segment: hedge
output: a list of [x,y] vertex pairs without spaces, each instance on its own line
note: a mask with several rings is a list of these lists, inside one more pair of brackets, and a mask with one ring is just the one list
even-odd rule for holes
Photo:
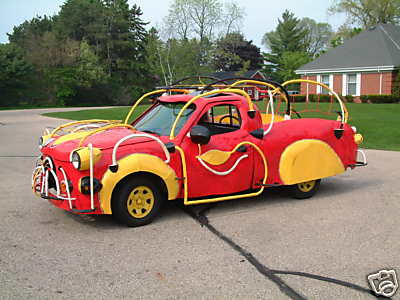
[[[391,95],[385,94],[387,95],[364,95],[360,96],[361,103],[400,103],[400,97],[395,95]],[[320,103],[327,102],[329,103],[333,96],[333,102],[335,102],[334,96],[329,95],[325,94],[309,94],[308,96],[310,102],[318,102],[318,98]],[[290,97],[292,102],[306,102],[306,95],[294,95]],[[339,95],[340,98],[346,102],[354,102],[354,96],[350,95],[344,96]]]
[[400,99],[399,98],[398,96],[390,95],[376,95],[370,94],[372,95],[364,95],[360,96],[362,103],[398,103]]

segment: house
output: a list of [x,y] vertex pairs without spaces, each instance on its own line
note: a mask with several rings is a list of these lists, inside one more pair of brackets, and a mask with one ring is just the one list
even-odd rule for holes
[[[380,24],[362,32],[351,39],[344,42],[344,44],[330,50],[313,61],[300,67],[296,72],[303,79],[308,79],[320,82],[326,84],[336,92],[344,96],[351,95],[357,98],[362,95],[377,94],[392,94],[394,83],[400,67],[400,27],[389,24]],[[311,84],[301,83],[301,94],[325,94],[328,92],[321,87]]]
[[[266,78],[263,73],[259,70],[249,70],[249,71],[242,73],[239,71],[228,71],[218,72],[208,75],[222,80],[223,79],[227,79],[241,77],[248,78],[256,80],[261,79],[261,80],[265,80]],[[243,88],[253,99],[254,100],[259,100],[264,97],[266,96],[267,92],[263,90],[263,88],[248,85]],[[232,83],[236,81],[237,80],[232,80],[228,83]]]

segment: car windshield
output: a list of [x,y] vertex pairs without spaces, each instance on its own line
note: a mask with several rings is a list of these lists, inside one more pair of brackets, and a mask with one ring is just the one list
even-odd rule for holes
[[[164,102],[160,102],[150,110],[138,121],[133,126],[138,130],[144,132],[153,133],[162,136],[169,135],[173,124],[182,107],[186,104],[181,102],[169,103]],[[180,131],[195,109],[195,105],[192,104],[186,109],[179,120],[175,130],[175,135],[177,135]]]

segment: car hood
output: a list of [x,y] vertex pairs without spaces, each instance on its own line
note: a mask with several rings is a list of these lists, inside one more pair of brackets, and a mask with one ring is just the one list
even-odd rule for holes
[[[112,151],[113,148],[118,141],[127,136],[133,134],[143,134],[150,135],[150,134],[132,130],[127,128],[113,128],[95,133],[84,139],[82,143],[81,142],[82,138],[87,135],[89,131],[73,133],[68,134],[54,138],[49,144],[42,148],[42,153],[60,161],[69,161],[70,153],[74,150],[80,147],[84,147],[90,144],[99,149]],[[154,149],[157,143],[153,140],[146,137],[138,137],[129,139],[122,143],[120,147],[123,147],[129,145],[134,145],[145,144],[145,148],[149,148],[149,152],[154,152]],[[163,143],[167,143],[169,141],[168,137],[160,137],[153,135],[159,138]],[[159,149],[157,152],[161,150],[160,146],[155,148]]]

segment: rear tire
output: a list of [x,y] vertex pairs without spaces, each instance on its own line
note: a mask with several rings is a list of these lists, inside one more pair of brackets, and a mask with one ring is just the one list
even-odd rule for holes
[[290,186],[290,192],[292,197],[298,199],[306,199],[312,197],[317,191],[319,187],[321,179],[317,179],[319,180],[313,180],[293,185]]
[[118,221],[130,227],[142,226],[151,223],[158,214],[160,210],[164,197],[161,188],[153,181],[146,177],[133,177],[126,182],[118,189],[113,197],[112,206],[112,213],[114,218]]

